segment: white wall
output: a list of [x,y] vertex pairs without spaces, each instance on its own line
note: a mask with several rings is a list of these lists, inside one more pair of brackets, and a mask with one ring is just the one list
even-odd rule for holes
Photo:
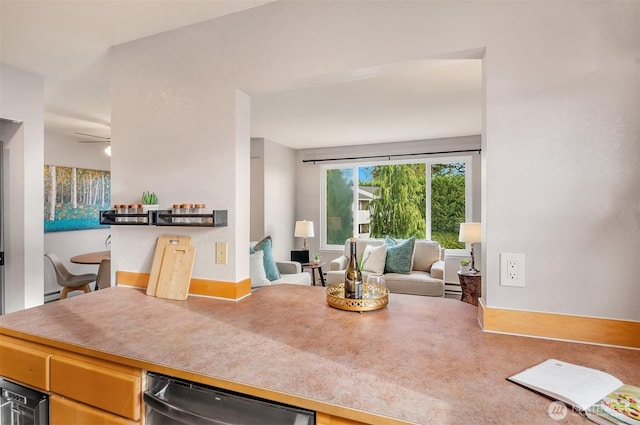
[[[68,259],[73,256],[84,253],[105,250],[110,248],[104,244],[110,232],[109,225],[103,228],[84,230],[44,233],[44,252],[53,252],[60,258],[71,273],[97,273],[98,265],[82,265],[70,263]],[[44,164],[51,165],[100,170],[110,170],[110,158],[104,151],[106,145],[101,143],[81,144],[71,138],[45,132],[44,157]],[[61,287],[57,285],[54,271],[49,262],[44,258],[44,293],[59,291]]]
[[[247,122],[248,112],[238,115],[236,89],[255,94],[286,89],[323,74],[345,73],[373,66],[438,57],[461,58],[484,47],[485,117],[482,145],[484,162],[482,212],[484,241],[482,247],[485,299],[489,306],[637,320],[640,316],[635,297],[637,280],[633,268],[640,246],[640,191],[639,157],[640,105],[638,2],[308,2],[279,2],[112,48],[113,155],[114,200],[132,198],[151,184],[166,202],[192,197],[214,199],[230,211],[231,225],[218,235],[243,247],[247,245],[249,218],[240,223],[241,196],[248,197],[250,185],[240,174],[249,169],[249,140],[238,140],[238,122]],[[112,232],[122,269],[148,271],[151,266],[144,256],[153,250],[154,237],[142,238],[138,230]],[[526,254],[526,288],[499,287],[499,252]],[[248,276],[248,252],[239,249],[230,266],[213,266],[208,258],[195,259],[203,263],[203,276],[237,280]],[[212,246],[202,243],[205,252],[213,252]],[[246,159],[237,154],[246,150]]]
[[[512,31],[500,42],[488,44],[485,61],[487,99],[485,140],[486,172],[483,257],[486,261],[486,298],[491,306],[633,320],[640,320],[640,310],[630,294],[637,293],[637,279],[627,265],[634,263],[640,246],[640,173],[636,170],[640,156],[640,112],[637,106],[640,101],[640,28],[637,24],[640,3],[554,3],[501,4],[505,9],[496,11],[495,24],[502,28],[508,20]],[[499,286],[499,252],[526,254],[526,288],[516,288]]]
[[250,147],[251,151],[250,162],[251,171],[250,190],[250,237],[251,241],[260,241],[266,235],[265,230],[265,216],[264,212],[265,208],[264,202],[265,196],[265,179],[264,142],[264,138],[252,138]]
[[295,221],[304,219],[304,217],[297,217],[295,213],[296,185],[304,186],[306,182],[296,180],[295,151],[272,141],[265,140],[265,235],[271,235],[273,240],[273,250],[275,259],[290,260],[290,252],[294,247],[294,233]]
[[307,182],[298,180],[296,174],[296,151],[264,138],[251,139],[251,240],[258,241],[265,236],[272,236],[274,257],[279,260],[290,260],[290,252],[294,247],[294,233],[295,221],[304,218],[295,216],[296,204],[296,186],[302,186],[303,190]]
[[43,230],[43,110],[44,94],[42,77],[28,73],[8,65],[0,64],[0,118],[22,121],[20,125],[4,124],[2,131],[4,141],[3,160],[4,187],[3,191],[5,260],[4,275],[5,312],[11,312],[43,304],[43,264],[42,260],[43,242],[42,238]]

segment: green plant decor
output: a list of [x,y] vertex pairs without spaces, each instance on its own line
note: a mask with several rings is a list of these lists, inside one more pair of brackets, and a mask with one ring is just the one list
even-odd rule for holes
[[364,270],[364,266],[371,255],[371,252],[369,252],[365,259],[364,254],[363,255],[361,258],[359,266],[361,271]]
[[470,260],[468,259],[461,259],[460,262],[461,266],[468,266],[470,264]]
[[142,195],[142,203],[146,205],[157,205],[158,203],[158,199],[157,195],[153,192],[145,191]]

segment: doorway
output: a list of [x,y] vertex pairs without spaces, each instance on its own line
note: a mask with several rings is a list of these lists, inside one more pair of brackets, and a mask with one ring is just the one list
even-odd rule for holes
[[7,180],[7,174],[9,170],[8,164],[9,156],[6,148],[9,142],[19,130],[22,123],[18,121],[2,118],[0,118],[0,314],[5,314],[6,306],[5,264],[5,244],[6,240],[5,235],[5,228],[6,216],[5,205],[8,205],[5,196],[4,185]]

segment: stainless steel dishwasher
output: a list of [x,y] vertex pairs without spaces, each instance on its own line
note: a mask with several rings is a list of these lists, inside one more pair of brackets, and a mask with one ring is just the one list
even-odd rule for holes
[[144,394],[147,425],[201,425],[315,425],[315,412],[231,392],[224,390],[149,372],[147,376],[147,389]]
[[0,425],[47,425],[49,422],[48,395],[13,383],[0,378]]

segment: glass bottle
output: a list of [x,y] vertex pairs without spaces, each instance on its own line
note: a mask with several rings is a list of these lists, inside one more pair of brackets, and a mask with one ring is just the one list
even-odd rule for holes
[[357,261],[356,248],[356,238],[350,238],[350,258],[348,266],[345,273],[344,292],[345,298],[354,299],[362,299],[362,294],[363,284],[361,271]]
[[181,214],[180,204],[173,204],[172,207],[172,215],[173,213],[172,222],[174,223],[178,223],[182,220],[180,218],[175,215]]
[[[127,214],[128,210],[127,209],[127,205],[119,204],[118,203],[116,210],[116,214],[120,215]],[[121,216],[117,217],[116,218],[116,222],[120,223],[127,222],[128,218]]]
[[[114,204],[112,209],[115,214],[119,214],[119,210],[120,208],[119,204]],[[117,223],[121,221],[119,217],[115,216],[114,217],[114,222]]]
[[[128,207],[128,214],[140,214],[141,212],[141,208],[140,204],[130,204]],[[128,222],[142,222],[144,221],[142,217],[130,217]]]
[[[137,205],[135,204],[129,204],[127,205],[126,214],[130,215],[131,214],[137,214]],[[136,222],[136,218],[134,217],[127,217],[125,221],[131,223]]]
[[[194,209],[193,207],[194,214],[204,214],[205,212],[205,204],[194,204]],[[196,217],[192,220],[194,220],[194,222],[199,224],[201,223],[205,223],[205,217]]]
[[[181,210],[181,214],[191,214],[192,212],[193,205],[189,203],[185,203],[180,205]],[[181,220],[182,223],[191,223],[193,219],[194,218],[188,217],[183,217]]]

